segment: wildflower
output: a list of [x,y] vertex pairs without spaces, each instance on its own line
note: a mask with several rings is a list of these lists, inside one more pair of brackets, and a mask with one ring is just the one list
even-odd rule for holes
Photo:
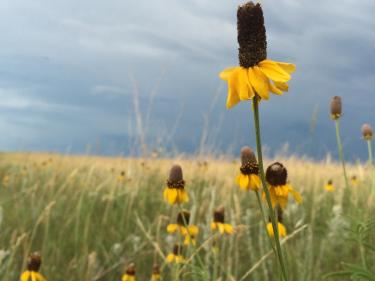
[[135,265],[134,263],[130,263],[127,267],[125,273],[122,278],[122,281],[133,281],[137,280],[135,278],[135,273],[136,273],[135,269]]
[[168,255],[166,259],[167,262],[170,263],[174,262],[177,263],[183,263],[185,260],[183,256],[182,255],[182,251],[183,249],[181,245],[177,244],[175,244],[173,248],[173,252],[169,254]]
[[189,198],[187,193],[184,188],[185,186],[185,182],[183,179],[183,174],[181,166],[177,165],[173,165],[170,171],[169,178],[167,181],[167,186],[164,191],[164,198],[168,203],[172,205],[177,203],[178,204],[185,202],[188,202]]
[[364,139],[367,140],[371,140],[373,135],[373,131],[371,125],[370,125],[366,123],[362,125],[362,134]]
[[[279,207],[277,208],[278,220],[278,231],[279,237],[285,237],[287,233],[286,231],[286,227],[283,224],[283,212],[281,208]],[[273,228],[271,221],[270,217],[267,226],[267,230],[268,234],[270,237],[274,237],[274,233]]]
[[228,224],[227,225],[224,221],[225,217],[225,211],[224,207],[220,207],[214,211],[213,217],[213,221],[211,224],[211,229],[214,230],[218,230],[221,234],[225,233],[230,234],[232,234],[234,230],[232,225]]
[[191,245],[196,246],[196,240],[195,235],[186,235],[184,238],[183,244],[186,246],[187,246]]
[[38,252],[34,252],[29,255],[27,259],[27,270],[23,273],[22,274],[20,278],[21,281],[46,281],[46,280],[39,272],[40,267],[42,262],[41,256]]
[[335,120],[339,119],[341,117],[342,113],[342,106],[341,97],[339,96],[334,96],[332,99],[330,107],[331,111],[331,118]]
[[324,185],[325,190],[329,192],[333,192],[335,189],[334,184],[333,186],[333,181],[331,180],[329,180],[325,186]]
[[240,174],[237,176],[236,181],[237,185],[239,185],[241,189],[258,191],[260,187],[261,183],[259,176],[259,169],[257,161],[253,151],[250,147],[245,146],[241,150],[241,160],[242,164],[240,170]]
[[125,181],[125,171],[121,171],[120,175],[118,175],[117,180],[120,184],[121,183]]
[[180,233],[184,236],[194,236],[194,237],[198,234],[199,230],[199,228],[195,225],[189,225],[190,217],[190,213],[186,211],[182,211],[178,213],[176,221],[176,224],[169,224],[167,227],[167,232],[172,233],[174,233],[178,231]]
[[220,78],[228,82],[227,108],[231,108],[241,101],[253,99],[256,95],[265,100],[269,99],[269,92],[279,95],[288,90],[288,86],[287,82],[291,79],[291,75],[295,70],[295,65],[290,63],[278,62],[267,59],[267,51],[266,32],[264,24],[263,12],[260,3],[256,4],[250,2],[238,7],[237,16],[237,25],[239,49],[239,66],[228,68],[220,73]]
[[351,180],[351,184],[353,187],[357,187],[359,185],[359,181],[357,177],[357,176],[354,175],[352,176],[350,182]]
[[160,273],[160,269],[159,265],[155,263],[153,266],[152,271],[151,281],[159,281],[161,278]]
[[266,173],[266,179],[269,185],[269,190],[271,198],[272,207],[275,207],[277,205],[284,209],[288,202],[288,196],[290,192],[297,203],[302,202],[302,198],[299,192],[295,191],[290,184],[287,183],[287,171],[285,167],[279,162],[275,162],[267,168]]

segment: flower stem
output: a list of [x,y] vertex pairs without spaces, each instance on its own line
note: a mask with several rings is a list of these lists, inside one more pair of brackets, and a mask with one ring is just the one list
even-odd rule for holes
[[338,148],[339,158],[342,164],[343,173],[345,181],[345,185],[347,189],[349,188],[349,184],[347,175],[346,170],[344,157],[343,152],[343,148],[341,140],[340,132],[339,119],[337,119],[335,120],[336,134]]
[[270,216],[274,233],[276,248],[277,257],[282,271],[282,276],[285,281],[288,281],[285,262],[284,261],[281,248],[276,218],[272,205],[271,198],[269,190],[267,186],[264,170],[263,164],[262,151],[261,138],[259,114],[259,97],[256,95],[253,100],[253,108],[256,138],[256,142],[257,152],[259,167],[260,176],[262,183],[266,199],[269,209],[269,216]]
[[369,139],[367,140],[368,148],[368,155],[369,159],[368,160],[370,165],[374,164],[373,163],[372,156],[372,146],[371,139]]

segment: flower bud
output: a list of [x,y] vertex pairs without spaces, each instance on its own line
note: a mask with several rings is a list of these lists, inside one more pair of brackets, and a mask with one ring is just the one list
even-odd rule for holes
[[362,134],[364,139],[367,140],[371,140],[373,135],[373,131],[371,125],[370,125],[366,123],[362,125]]

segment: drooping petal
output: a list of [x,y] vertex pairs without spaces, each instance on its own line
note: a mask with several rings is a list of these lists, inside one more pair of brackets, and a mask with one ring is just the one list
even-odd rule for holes
[[179,194],[179,199],[180,199],[179,203],[185,203],[189,201],[189,197],[188,194],[185,189],[180,189],[178,190]]
[[300,193],[292,188],[289,184],[288,187],[288,188],[294,198],[297,203],[301,203],[302,201],[302,197]]
[[175,257],[176,264],[177,262],[179,264],[184,262],[185,261],[183,256],[179,255]]
[[274,81],[282,82],[286,82],[290,80],[291,78],[290,74],[287,72],[275,62],[270,60],[265,60],[259,63],[259,67],[260,71],[270,79]]
[[232,74],[234,70],[238,68],[239,67],[229,67],[231,68],[227,68],[221,72],[220,72],[219,76],[222,80],[226,80],[227,81]]
[[241,173],[237,176],[237,183],[240,187],[241,189],[248,190],[249,182],[249,176],[247,175],[245,175]]
[[218,228],[220,233],[223,234],[225,230],[225,228],[223,224],[222,223],[218,223]]
[[294,72],[296,69],[296,65],[291,63],[280,62],[276,62],[283,70],[290,74]]
[[216,230],[217,228],[217,223],[213,222],[211,224],[211,230]]
[[168,203],[172,205],[176,203],[176,201],[178,194],[177,189],[173,188],[166,188],[164,192],[164,197]]
[[169,224],[167,227],[167,232],[170,233],[175,233],[177,231],[178,227],[178,225],[176,224]]
[[37,279],[34,271],[31,271],[31,281],[37,281]]
[[166,257],[166,261],[169,263],[172,263],[175,259],[175,255],[171,253]]
[[278,226],[278,230],[280,238],[281,237],[285,237],[286,235],[286,230],[285,226],[281,223],[279,221]]
[[249,183],[249,188],[255,191],[259,190],[261,183],[261,181],[258,175],[254,174],[250,174],[249,177],[250,178]]
[[46,281],[46,279],[38,272],[37,271],[36,276],[37,281]]
[[224,224],[224,229],[227,234],[232,234],[234,230],[232,225],[228,224]]
[[254,93],[251,88],[248,77],[247,73],[247,69],[245,68],[240,67],[237,71],[238,78],[238,88],[240,100],[248,100],[254,97]]
[[26,271],[23,273],[22,274],[20,278],[21,281],[29,281],[30,275],[30,271]]
[[272,237],[274,236],[274,233],[272,223],[267,223],[267,227],[266,225],[267,231],[269,236]]
[[249,81],[251,85],[254,89],[255,91],[261,98],[266,100],[269,99],[269,95],[268,80],[266,76],[261,72],[257,66],[252,67],[254,68],[249,68],[248,72],[249,80]]
[[273,82],[269,81],[269,88],[271,92],[278,95],[282,95],[283,93],[283,91],[282,90],[275,86]]
[[289,87],[287,83],[279,82],[275,81],[274,84],[278,89],[284,92],[285,92],[289,90]]
[[199,232],[199,228],[195,225],[190,225],[189,227],[188,225],[188,230],[190,235],[192,236],[196,236]]

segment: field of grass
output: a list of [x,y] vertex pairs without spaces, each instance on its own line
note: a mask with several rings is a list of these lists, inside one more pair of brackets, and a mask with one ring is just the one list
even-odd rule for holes
[[[240,168],[239,161],[224,159],[139,159],[66,156],[54,154],[1,154],[0,159],[0,281],[18,280],[21,273],[25,268],[27,255],[33,251],[40,251],[43,258],[41,272],[48,280],[59,281],[120,280],[126,265],[135,262],[137,280],[150,280],[153,263],[160,263],[162,280],[174,280],[176,271],[181,270],[180,280],[278,280],[277,260],[271,250],[254,193],[241,190],[236,186],[234,180]],[[288,169],[290,184],[303,195],[303,202],[299,205],[291,200],[283,216],[288,234],[283,244],[290,280],[299,281],[323,280],[323,276],[328,273],[347,269],[353,265],[375,272],[374,234],[375,202],[375,185],[374,170],[364,165],[348,165],[349,176],[355,175],[360,181],[345,192],[341,166],[330,161],[314,162],[305,159],[290,158],[279,159]],[[191,222],[199,226],[200,232],[197,238],[197,246],[190,249],[187,254],[194,256],[187,266],[165,264],[165,257],[172,249],[175,237],[167,233],[166,228],[169,223],[173,223],[179,209],[164,202],[163,192],[170,168],[173,163],[179,163],[183,168],[186,187],[191,200],[182,207],[191,212]],[[235,234],[221,236],[212,232],[210,228],[213,210],[221,205],[225,207],[226,221],[235,227]],[[328,179],[332,179],[336,188],[334,192],[328,192],[323,188]],[[345,276],[328,280],[351,280]],[[266,166],[274,161],[266,159]]]

